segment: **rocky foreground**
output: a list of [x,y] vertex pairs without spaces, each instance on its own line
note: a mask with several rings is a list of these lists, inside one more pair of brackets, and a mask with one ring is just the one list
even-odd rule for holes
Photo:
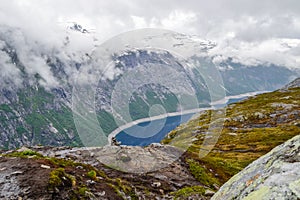
[[[180,152],[171,146],[153,145],[145,148],[141,147],[123,147],[115,146],[100,148],[40,147],[22,148],[16,151],[10,151],[4,152],[0,158],[0,199],[173,199],[177,195],[174,192],[182,188],[194,186],[200,188],[199,183],[193,176],[188,169],[188,165],[184,161],[184,156],[172,163],[173,156]],[[203,185],[203,195],[195,194],[194,199],[208,199],[215,193]],[[115,170],[112,162],[110,166],[102,164],[99,159],[103,162],[105,159],[114,160],[114,164],[119,167]],[[129,173],[120,171],[120,166],[124,166],[123,171],[127,170]],[[105,158],[99,158],[98,155],[103,155]],[[153,172],[150,167],[156,167]],[[163,166],[154,166],[159,163]]]
[[[174,158],[169,155],[176,151],[172,146],[154,145],[145,148],[141,147],[113,147],[98,148],[40,147],[22,148],[16,151],[3,152],[0,158],[0,199],[125,199],[210,199],[213,194],[213,200],[230,199],[300,199],[300,137],[299,135],[284,143],[251,164],[224,184],[216,194],[208,187],[198,181],[190,171],[189,166],[185,161],[186,155],[181,156],[178,160],[163,168],[157,168],[157,170],[143,173],[144,170],[149,170],[149,166],[154,166],[153,162],[166,164]],[[97,155],[105,155],[110,157],[110,161],[115,158],[114,162],[115,166],[127,166],[126,170],[130,173],[120,171],[112,166],[108,166],[101,163]],[[185,191],[181,188],[191,188]],[[219,189],[216,184],[214,190]]]

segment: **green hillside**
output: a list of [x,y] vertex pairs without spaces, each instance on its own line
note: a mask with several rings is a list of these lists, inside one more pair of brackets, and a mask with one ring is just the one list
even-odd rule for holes
[[[212,190],[216,190],[230,178],[244,168],[250,163],[268,152],[273,148],[296,135],[300,134],[300,87],[282,91],[276,91],[255,96],[243,101],[229,105],[226,110],[226,117],[223,128],[218,141],[210,153],[203,158],[199,158],[199,154],[210,120],[210,116],[214,111],[207,111],[201,114],[198,118],[194,119],[172,131],[168,135],[162,142],[165,144],[175,144],[179,146],[191,137],[196,138],[185,154],[184,157],[189,166],[189,170],[200,183],[211,188]],[[189,192],[195,193],[195,190],[191,188],[186,188],[179,191],[177,195],[188,195]]]

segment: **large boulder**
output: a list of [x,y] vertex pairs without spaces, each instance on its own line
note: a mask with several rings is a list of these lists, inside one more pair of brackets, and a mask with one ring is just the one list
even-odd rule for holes
[[300,135],[298,135],[281,145],[276,147],[270,152],[252,163],[239,173],[234,176],[220,188],[220,189],[212,198],[212,200],[235,199],[283,199],[296,200],[300,198]]

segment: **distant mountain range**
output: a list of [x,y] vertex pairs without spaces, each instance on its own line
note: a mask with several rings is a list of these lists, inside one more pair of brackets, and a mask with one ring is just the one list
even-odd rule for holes
[[[90,76],[94,71],[105,70],[94,64],[99,55],[92,52],[79,51],[73,52],[69,48],[76,42],[72,41],[72,36],[83,34],[85,39],[93,42],[97,41],[93,35],[81,26],[75,23],[67,29],[65,39],[59,48],[46,44],[39,44],[35,40],[24,35],[21,30],[15,28],[0,26],[0,62],[1,66],[0,107],[0,148],[10,149],[25,145],[50,145],[57,146],[64,145],[79,146],[83,145],[78,134],[73,120],[72,103],[72,94],[74,79],[78,74],[86,71]],[[223,87],[225,95],[235,95],[258,91],[271,91],[281,87],[299,75],[299,71],[270,63],[260,64],[256,66],[246,66],[232,58],[227,58],[215,65],[213,57],[206,54],[218,45],[210,41],[196,39],[192,37],[174,33],[172,34],[158,35],[151,37],[145,37],[145,41],[153,40],[160,37],[170,42],[174,49],[187,49],[191,52],[187,59],[193,63],[198,63],[197,69],[188,67],[186,63],[167,50],[129,48],[121,52],[111,55],[112,65],[110,75],[93,84],[97,86],[95,97],[95,105],[97,117],[106,136],[118,127],[115,114],[112,109],[112,95],[118,82],[122,79],[123,75],[133,69],[138,69],[143,66],[147,69],[159,65],[169,67],[179,73],[185,74],[187,85],[183,84],[177,76],[171,73],[165,77],[165,81],[172,82],[173,87],[180,86],[190,87],[193,93],[197,100],[197,107],[205,107],[209,106],[211,95],[207,84],[201,72],[209,71],[213,66],[218,69],[224,84],[217,87]],[[185,107],[181,107],[178,97],[169,88],[155,82],[143,85],[133,92],[128,100],[120,102],[118,106],[127,102],[132,120],[149,117],[149,110],[153,105],[160,104],[165,108],[166,112],[174,112],[180,109],[188,109],[189,101],[186,101]],[[129,88],[138,83],[140,79],[137,77],[123,88]],[[123,124],[131,121],[120,117]],[[97,50],[98,45],[94,44],[93,48]],[[96,130],[97,128],[89,127]]]

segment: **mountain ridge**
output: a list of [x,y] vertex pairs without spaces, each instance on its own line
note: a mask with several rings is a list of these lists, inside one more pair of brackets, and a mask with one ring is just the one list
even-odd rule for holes
[[[0,143],[0,148],[12,149],[24,145],[52,145],[57,146],[64,145],[83,146],[73,121],[72,104],[72,84],[77,74],[87,69],[96,70],[90,66],[92,60],[98,58],[89,52],[71,52],[67,44],[61,44],[60,48],[34,42],[18,29],[0,26],[1,54],[4,59],[3,67],[16,69],[16,74],[9,74],[0,80],[5,80],[5,84],[1,84],[0,97],[0,132],[1,136]],[[289,81],[291,77],[295,76],[295,72],[283,67],[271,65],[264,65],[253,67],[245,66],[229,58],[219,65],[225,69],[220,71],[225,86],[224,90],[229,95],[233,95],[262,90],[272,90],[277,89]],[[140,66],[149,63],[155,65],[159,63],[171,67],[181,73],[185,73],[188,78],[186,81],[191,85],[199,102],[199,107],[209,106],[210,99],[207,85],[199,73],[192,69],[186,70],[175,56],[167,51],[146,51],[142,49],[129,49],[119,55],[112,55],[112,60],[116,63],[112,70],[117,73],[123,70],[136,69]],[[132,96],[130,100],[130,113],[133,120],[149,117],[149,110],[152,105],[161,104],[170,112],[178,110],[178,102],[174,94],[164,87],[155,84],[142,86]],[[102,122],[102,128],[107,135],[118,127],[111,111],[111,97],[115,85],[122,76],[115,73],[112,80],[100,81],[96,93],[97,102],[95,106],[98,120]],[[181,45],[173,48],[182,48],[193,47],[196,53],[202,54],[215,47],[215,43],[196,40],[187,36],[169,35],[169,40]],[[204,70],[214,65],[212,59],[208,57],[208,61],[199,67]],[[205,58],[195,56],[190,59],[204,63]],[[165,77],[171,79],[175,81],[177,77]],[[75,30],[77,34],[84,34]],[[17,80],[17,85],[13,84]],[[163,37],[159,35],[155,37]]]

